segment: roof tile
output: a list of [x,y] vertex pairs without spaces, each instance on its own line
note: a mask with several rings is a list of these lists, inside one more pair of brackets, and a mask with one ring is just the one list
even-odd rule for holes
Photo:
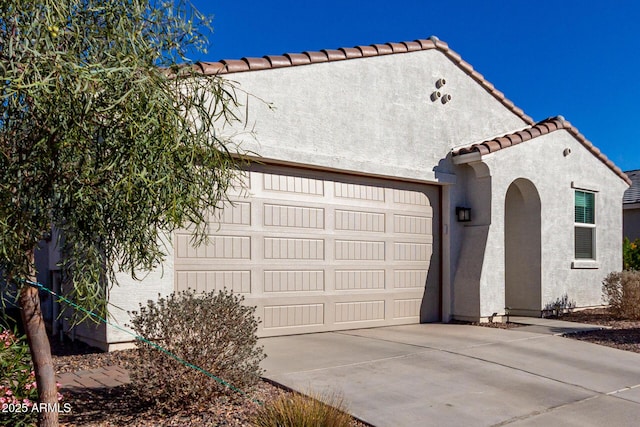
[[343,51],[347,59],[355,58],[359,58],[362,57],[362,51],[356,48],[340,48],[339,50]]
[[511,140],[505,136],[502,136],[493,140],[499,144],[500,144],[500,148],[512,147],[511,146]]
[[505,138],[509,139],[510,143],[510,145],[515,145],[520,143],[524,141],[523,140],[521,132],[517,132],[510,135],[505,136]]
[[495,140],[491,140],[483,143],[480,145],[483,145],[491,152],[499,151],[502,147],[499,141]]
[[401,43],[389,42],[390,43],[386,43],[392,50],[393,53],[404,53],[408,51],[408,50],[405,44]]
[[446,53],[448,57],[452,59],[455,62],[459,64],[462,62],[463,62],[461,57],[458,53],[454,51],[449,49]]
[[333,61],[342,60],[346,59],[346,56],[344,52],[340,50],[323,49],[322,52],[325,53],[329,61]]
[[484,144],[477,144],[474,151],[478,151],[481,155],[489,154],[491,151],[488,147],[486,143],[482,143]]
[[271,63],[265,58],[245,57],[241,59],[246,62],[251,70],[257,70],[271,68]]
[[532,139],[542,135],[542,134],[541,130],[537,127],[534,126],[534,127],[529,128],[528,131],[531,135],[531,137]]
[[290,62],[293,66],[310,64],[311,62],[310,58],[306,54],[298,53],[286,53],[283,55],[288,58]]
[[505,97],[504,94],[500,91],[494,88],[491,92],[493,95],[495,97],[501,101],[503,102],[505,101]]
[[268,59],[272,66],[272,68],[278,68],[290,66],[292,65],[290,61],[286,56],[282,55],[266,55],[265,58]]
[[515,106],[513,102],[505,97],[504,98],[504,94],[502,94],[503,99],[503,103],[510,109],[513,109]]
[[315,63],[328,62],[328,58],[324,52],[312,51],[304,51],[306,52],[302,52],[307,55],[310,59],[311,63]]
[[356,48],[360,50],[362,53],[362,57],[377,56],[378,52],[376,48],[372,46],[356,46]]
[[433,49],[436,48],[436,45],[434,41],[433,40],[425,39],[418,39],[414,41],[420,44],[423,50]]
[[436,38],[434,41],[433,37],[431,40],[433,41],[436,47],[436,48],[447,51],[449,50],[449,47],[447,43]]
[[[621,178],[631,185],[632,180],[624,173],[596,147],[582,135],[579,131],[560,116],[546,119],[520,131],[509,134],[503,136],[492,140],[474,144],[459,149],[453,152],[453,156],[457,156],[477,152],[483,155],[503,149],[513,145],[533,139],[539,136],[548,134],[554,131],[564,129],[568,131],[571,135],[597,158]],[[509,143],[503,143],[506,139]]]
[[249,66],[246,61],[240,60],[224,60],[220,62],[225,65],[225,69],[230,73],[237,72],[247,71],[249,70]]
[[625,191],[623,199],[623,204],[631,204],[640,203],[640,170],[633,170],[631,171],[627,171],[626,174],[632,183],[630,188]]
[[202,73],[208,75],[212,75],[217,74],[221,72],[225,69],[225,65],[220,62],[198,62],[196,65],[200,68]]
[[473,75],[474,69],[472,65],[465,61],[460,61],[458,65],[464,72],[470,75]]
[[422,46],[418,42],[414,41],[408,41],[403,43],[406,47],[408,52],[422,50]]
[[383,55],[390,54],[394,53],[391,47],[387,44],[372,44],[371,46],[375,48],[377,51],[378,55]]

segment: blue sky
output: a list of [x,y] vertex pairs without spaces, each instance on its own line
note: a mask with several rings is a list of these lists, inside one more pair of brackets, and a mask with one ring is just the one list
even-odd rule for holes
[[379,1],[326,0],[315,2],[287,0],[256,1],[244,0],[222,1],[192,0],[201,12],[214,15],[214,32],[209,37],[210,46],[207,54],[196,59],[212,61],[293,52],[412,40],[436,35],[536,121],[561,114],[623,170],[640,169],[640,1],[628,0],[595,1],[589,0],[501,0]]

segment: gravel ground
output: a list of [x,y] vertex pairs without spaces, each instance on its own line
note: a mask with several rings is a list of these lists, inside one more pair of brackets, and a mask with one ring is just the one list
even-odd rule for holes
[[[635,320],[617,319],[610,314],[606,308],[595,308],[566,313],[559,317],[551,317],[560,320],[596,325],[607,326],[611,328],[609,329],[573,333],[564,335],[565,337],[589,342],[628,351],[640,353],[640,321]],[[470,324],[478,326],[508,329],[520,327],[524,325],[512,323],[499,323],[455,322],[457,323]]]
[[599,308],[573,312],[564,315],[559,319],[563,320],[604,326],[608,326],[612,329],[607,329],[575,333],[566,335],[566,337],[590,342],[632,352],[640,353],[640,321],[636,320],[615,319],[605,308]]
[[[137,398],[135,388],[131,385],[110,388],[78,391],[63,391],[65,402],[71,403],[73,411],[69,414],[61,414],[61,426],[89,426],[110,427],[133,426],[137,427],[160,426],[251,426],[250,420],[259,408],[257,401],[268,403],[287,391],[266,381],[262,381],[252,390],[248,390],[248,397],[238,396],[232,398],[222,397],[206,406],[181,409],[169,414],[160,414],[154,406],[146,405]],[[106,353],[79,343],[74,344],[55,342],[52,346],[56,371],[60,373],[117,365],[129,370],[137,357],[137,350],[125,350]],[[364,427],[368,425],[354,419],[349,426],[356,427]]]

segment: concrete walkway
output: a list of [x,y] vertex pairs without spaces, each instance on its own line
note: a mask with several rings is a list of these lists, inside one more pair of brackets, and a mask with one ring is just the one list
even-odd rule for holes
[[610,326],[603,326],[564,321],[556,319],[511,316],[509,321],[513,323],[524,325],[517,330],[522,331],[535,332],[543,334],[561,335],[579,332],[604,329],[610,329]]
[[109,366],[90,370],[84,370],[67,373],[62,373],[57,375],[57,380],[61,385],[61,389],[70,391],[84,389],[93,389],[109,387],[115,387],[126,384],[130,382],[129,374],[125,369],[119,366]]
[[509,330],[450,324],[424,324],[260,339],[269,357],[263,363],[267,378],[303,393],[337,392],[343,395],[353,415],[377,427],[428,426],[538,426],[547,424],[577,426],[636,426],[640,417],[640,355],[558,336],[566,330],[594,327],[540,319],[517,319],[537,324]]

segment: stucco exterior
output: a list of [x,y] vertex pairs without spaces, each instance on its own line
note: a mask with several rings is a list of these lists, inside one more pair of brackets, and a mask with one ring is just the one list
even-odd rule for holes
[[[230,74],[228,78],[250,95],[240,95],[241,103],[249,106],[247,118],[244,109],[237,110],[239,115],[255,133],[251,136],[242,128],[227,129],[228,134],[235,134],[242,148],[257,153],[263,161],[270,160],[382,176],[429,182],[453,181],[451,164],[445,158],[453,147],[466,145],[525,127],[527,123],[479,85],[442,53],[433,49],[395,55],[380,56],[305,66],[273,69]],[[441,98],[431,101],[431,94],[437,91],[451,95],[451,101],[443,105]],[[435,84],[442,78],[447,81],[439,90]]]
[[631,187],[625,191],[623,202],[623,235],[632,241],[640,238],[640,170],[626,171],[626,173],[632,182]]
[[[505,283],[505,239],[505,199],[510,185],[518,180],[527,180],[535,190],[540,201],[539,229],[533,221],[526,224],[525,233],[540,233],[540,260],[529,259],[529,263],[537,263],[540,267],[541,292],[538,311],[566,296],[571,303],[578,307],[601,305],[601,282],[608,272],[621,270],[621,251],[620,247],[622,223],[621,204],[622,196],[628,185],[619,176],[610,173],[609,168],[589,152],[568,132],[560,130],[483,157],[482,161],[487,167],[491,180],[491,191],[484,194],[491,199],[470,201],[471,207],[479,211],[479,219],[468,227],[481,227],[485,231],[467,242],[478,251],[473,255],[484,260],[482,271],[478,279],[480,318],[504,312],[505,286],[495,286]],[[575,261],[574,256],[574,194],[576,189],[596,192],[596,259],[592,261]],[[454,292],[459,299],[455,305],[460,311],[454,311],[454,315],[467,316],[464,311],[465,287],[471,282],[460,279]]]
[[625,205],[623,213],[624,221],[624,236],[633,241],[640,238],[640,203],[633,204]]
[[[387,50],[377,47],[379,54],[363,55],[370,50],[360,48],[361,58],[314,62],[312,52],[308,65],[268,66],[266,60],[244,62],[262,64],[260,69],[237,72],[222,71],[224,77],[235,83],[241,106],[238,111],[246,126],[226,126],[221,130],[257,157],[265,169],[287,166],[348,180],[350,176],[375,178],[385,192],[393,190],[403,182],[423,185],[440,198],[432,220],[438,258],[439,300],[422,306],[440,306],[440,320],[447,322],[453,318],[480,320],[505,314],[505,307],[539,317],[546,306],[565,296],[576,307],[601,305],[600,284],[605,275],[621,267],[622,196],[628,185],[617,169],[580,136],[562,128],[546,134],[535,133],[529,140],[492,152],[459,149],[531,128],[535,123],[509,102],[456,54],[439,41],[406,42],[402,51],[395,43]],[[122,327],[129,322],[127,311],[138,310],[138,304],[176,290],[175,251],[170,248],[164,265],[138,282],[121,275],[120,285],[110,290],[113,321]],[[574,196],[577,188],[595,193],[596,260],[574,260]],[[104,348],[114,349],[132,339],[128,334],[109,326],[98,338]],[[456,207],[471,207],[471,222],[459,222],[456,218]],[[340,300],[340,292],[326,293],[327,301]],[[319,304],[324,296],[320,293],[315,298]],[[376,205],[365,204],[371,211]],[[282,333],[296,333],[291,328]]]

